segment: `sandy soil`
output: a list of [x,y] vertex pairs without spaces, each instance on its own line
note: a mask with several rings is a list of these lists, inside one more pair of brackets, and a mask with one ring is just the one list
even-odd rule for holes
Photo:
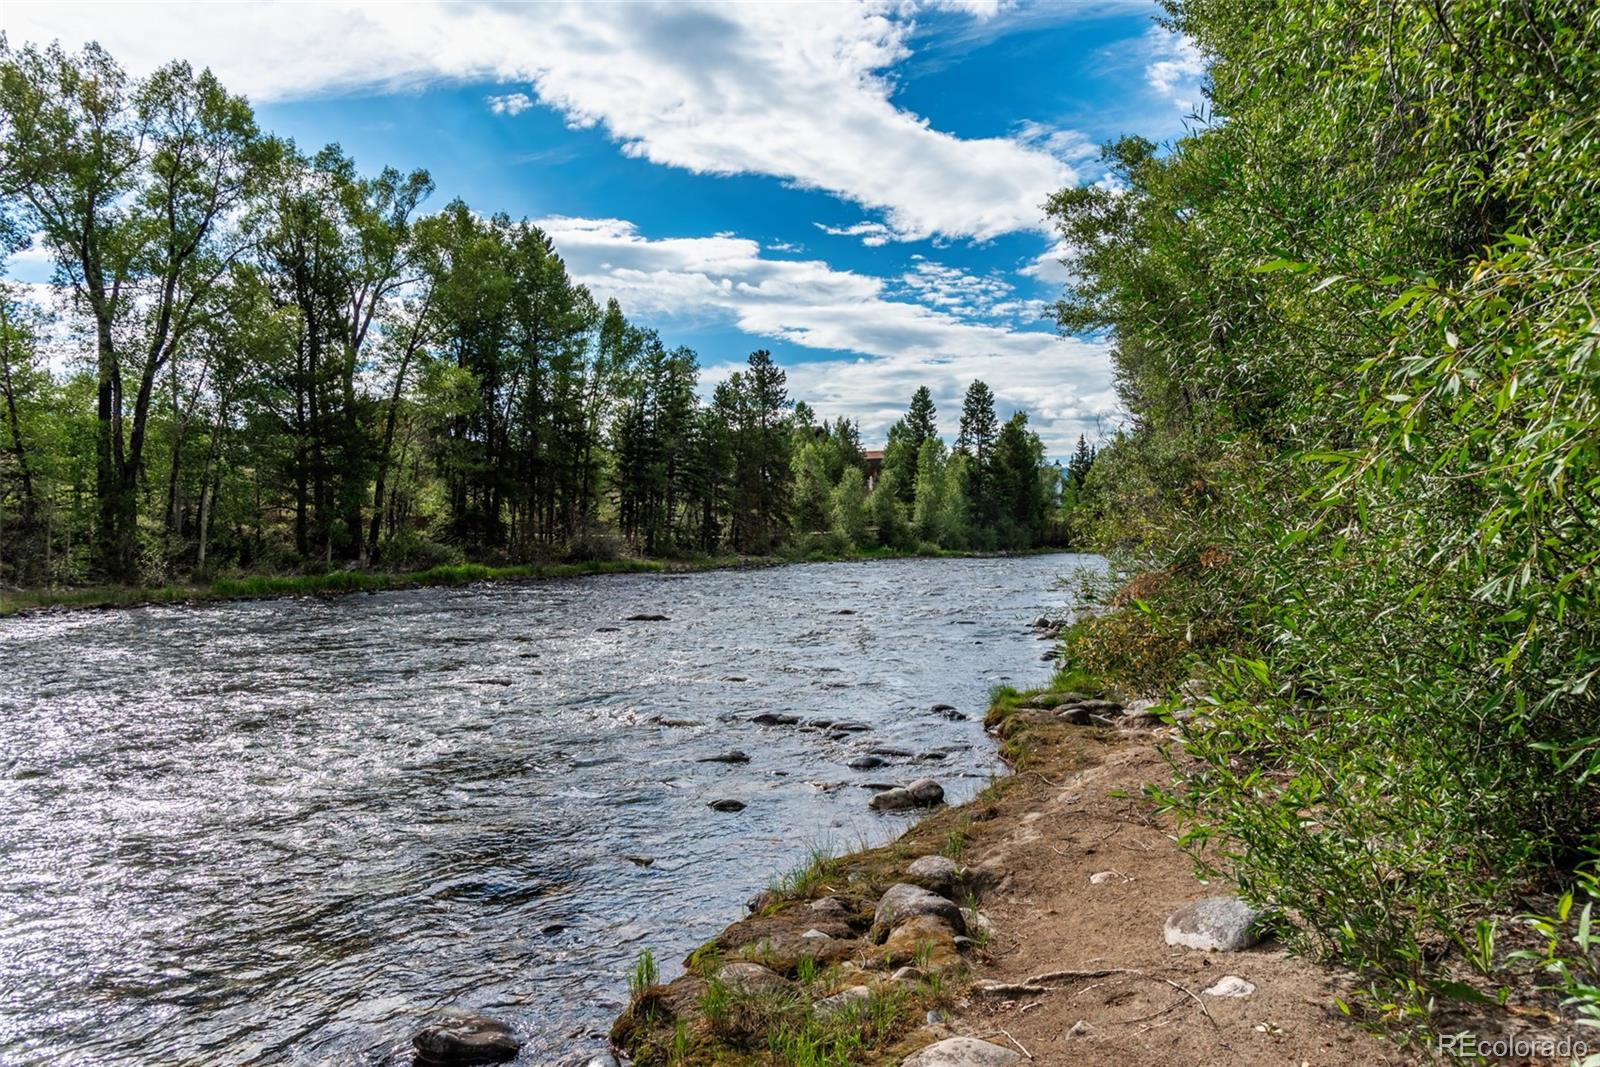
[[[984,894],[982,908],[998,927],[975,977],[1016,984],[1051,971],[1087,972],[1049,980],[1047,994],[974,996],[956,1028],[1023,1050],[1034,1064],[1161,1067],[1266,1064],[1300,1066],[1425,1063],[1426,1055],[1371,1035],[1340,1014],[1335,1002],[1349,980],[1329,968],[1292,957],[1273,942],[1238,953],[1208,953],[1166,946],[1162,932],[1164,919],[1179,905],[1227,890],[1196,881],[1190,861],[1177,850],[1170,829],[1153,820],[1139,793],[1147,783],[1166,781],[1169,771],[1151,742],[1126,738],[1108,742],[1100,763],[1057,777],[1030,771],[1038,785],[1006,796],[991,823],[1001,834],[975,836],[965,862],[994,872],[999,883]],[[1257,987],[1252,996],[1230,999],[1202,993],[1225,976],[1238,976]]]

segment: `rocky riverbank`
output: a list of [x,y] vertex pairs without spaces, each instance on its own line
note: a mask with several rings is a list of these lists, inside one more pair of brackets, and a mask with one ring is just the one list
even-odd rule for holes
[[1197,881],[1167,828],[1136,797],[1168,776],[1159,748],[1173,728],[1148,702],[1121,702],[1102,692],[1056,688],[1039,693],[1001,692],[986,721],[1015,771],[963,806],[938,808],[892,844],[836,858],[820,857],[750,901],[750,914],[689,955],[679,977],[657,984],[652,966],[635,975],[632,1003],[612,1029],[614,1048],[638,1066],[709,1064],[876,1065],[963,1067],[1026,1063],[1410,1063],[1396,1049],[1352,1025],[1337,1008],[1345,977],[1291,957],[1264,936],[1259,914]]

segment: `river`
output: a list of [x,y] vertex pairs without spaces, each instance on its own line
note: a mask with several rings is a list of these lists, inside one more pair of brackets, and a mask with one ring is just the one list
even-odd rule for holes
[[[9,1064],[385,1063],[431,1009],[462,1006],[507,1018],[528,1041],[521,1062],[533,1064],[606,1026],[625,1000],[625,971],[648,946],[670,977],[685,953],[742,913],[742,901],[817,848],[846,850],[891,839],[912,817],[867,812],[868,784],[935,776],[957,802],[1003,771],[980,722],[991,686],[1037,684],[1049,675],[1028,623],[1072,599],[1056,580],[1099,559],[1056,554],[1015,558],[878,561],[680,575],[630,575],[355,596],[51,614],[0,621],[0,1061]],[[764,711],[868,726],[850,734],[748,721]],[[872,771],[846,767],[876,745],[909,752]],[[749,754],[748,764],[700,762],[732,748]],[[709,810],[708,801],[731,798],[748,805],[736,814]],[[953,704],[967,719],[931,714],[934,702]]]

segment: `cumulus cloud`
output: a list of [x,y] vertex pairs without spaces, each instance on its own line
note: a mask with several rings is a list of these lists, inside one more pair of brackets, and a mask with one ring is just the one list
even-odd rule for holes
[[509,94],[489,96],[487,102],[492,112],[498,115],[506,115],[515,116],[535,106],[535,101],[525,93],[518,92]]
[[[938,307],[909,297],[915,292],[943,299],[964,290],[989,303],[990,314],[1005,303],[991,281],[928,262],[894,281],[834,268],[819,260],[767,259],[757,242],[734,236],[648,238],[626,220],[553,217],[538,221],[564,255],[571,272],[602,298],[616,296],[630,312],[653,321],[733,324],[746,333],[828,353],[827,357],[788,365],[792,394],[806,398],[820,411],[859,418],[867,438],[879,441],[919,385],[928,385],[947,416],[946,429],[952,432],[961,394],[972,379],[981,377],[994,388],[1002,409],[1026,408],[1053,454],[1066,455],[1080,432],[1094,432],[1098,422],[1117,418],[1117,402],[1109,386],[1105,345],[978,320],[960,303]],[[705,353],[707,381],[712,384],[738,367],[744,354]]]
[[[523,83],[532,92],[494,97],[510,115],[531,99],[557,110],[575,127],[602,127],[628,155],[702,174],[763,174],[840,197],[880,216],[883,239],[989,238],[1008,232],[1041,229],[1040,204],[1049,192],[1077,180],[1059,138],[1042,144],[1007,136],[957,138],[893,103],[891,69],[908,55],[917,7],[906,3],[751,5],[719,4],[464,4],[439,0],[402,4],[319,3],[295,5],[292,18],[277,4],[49,3],[9,0],[2,19],[13,42],[59,38],[71,46],[95,38],[133,70],[148,70],[179,52],[190,61],[212,67],[226,84],[259,100],[281,100],[354,91],[413,89],[441,82]],[[961,5],[982,16],[1003,5],[979,1]]]

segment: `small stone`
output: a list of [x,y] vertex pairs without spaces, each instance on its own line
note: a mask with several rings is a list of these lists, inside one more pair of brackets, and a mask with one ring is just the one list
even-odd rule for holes
[[935,714],[952,721],[965,721],[968,717],[949,704],[934,704],[930,709],[931,713]]
[[879,756],[901,758],[908,758],[914,755],[912,751],[892,746],[878,745],[867,750],[871,754]]
[[823,940],[832,940],[832,935],[817,929],[813,928],[807,930],[800,935],[802,939]]
[[626,617],[624,621],[637,622],[645,622],[670,621],[670,617],[664,614],[652,613],[638,613]]
[[722,678],[723,682],[738,683],[746,682],[749,680],[747,676],[731,675]]
[[850,760],[846,765],[852,770],[867,770],[877,768],[885,765],[887,761],[879,756],[871,755],[866,755]]
[[1075,1039],[1087,1037],[1092,1033],[1092,1028],[1085,1020],[1079,1020],[1072,1025],[1066,1032],[1066,1037],[1070,1039]]
[[814,1007],[815,1014],[822,1018],[827,1018],[863,1012],[871,1001],[871,989],[864,984],[851,987],[817,1002]]
[[1089,725],[1091,721],[1091,716],[1088,710],[1078,705],[1065,705],[1054,709],[1053,714],[1060,721],[1069,725]]
[[620,628],[612,626],[602,626],[596,628],[594,632],[599,633],[615,633],[620,632]]
[[843,616],[855,615],[857,613],[855,609],[846,608],[842,608],[835,611],[831,614]]
[[992,938],[995,932],[994,924],[989,918],[976,909],[968,908],[962,908],[961,913],[969,933],[977,935],[981,938],[986,939]]
[[1021,1055],[1013,1050],[969,1037],[954,1037],[927,1046],[903,1061],[901,1067],[1008,1067],[1021,1061]]
[[911,984],[921,983],[926,977],[925,972],[914,966],[907,965],[899,968],[890,976],[893,981]]
[[852,721],[835,721],[830,724],[834,731],[849,733],[870,731],[872,727],[863,723]]
[[644,867],[648,867],[652,865],[654,861],[653,857],[638,855],[625,855],[623,858],[627,861],[637,866]]
[[906,788],[918,806],[934,806],[944,803],[944,790],[935,780],[924,778],[912,782]]
[[1237,976],[1229,975],[1220,979],[1211,986],[1201,991],[1206,995],[1222,998],[1242,998],[1252,996],[1256,990],[1256,986],[1248,981]]
[[413,1036],[412,1041],[418,1063],[436,1067],[454,1067],[460,1065],[493,1064],[508,1062],[516,1057],[522,1045],[506,1023],[486,1016],[469,1014],[453,1014],[423,1027]]
[[746,995],[774,992],[785,992],[793,989],[793,983],[768,968],[754,962],[735,962],[724,964],[715,975],[722,983],[735,992]]
[[1252,908],[1235,896],[1214,896],[1195,901],[1176,910],[1165,922],[1164,935],[1166,944],[1204,951],[1237,951],[1250,948],[1261,941],[1261,935],[1256,928],[1263,916],[1262,912]]
[[948,755],[947,753],[935,751],[928,751],[917,756],[918,761],[942,761],[946,759]]
[[710,801],[707,806],[716,811],[728,813],[738,812],[744,810],[746,805],[739,800],[727,798]]
[[[932,1009],[927,1012],[925,1016],[925,1024],[931,1026],[939,1025],[947,1021],[949,1017],[947,1013],[936,1009]],[[909,970],[913,968],[902,968],[902,970]]]
[[1122,879],[1124,877],[1119,872],[1112,870],[1107,870],[1091,874],[1089,880],[1091,885],[1101,885]]

